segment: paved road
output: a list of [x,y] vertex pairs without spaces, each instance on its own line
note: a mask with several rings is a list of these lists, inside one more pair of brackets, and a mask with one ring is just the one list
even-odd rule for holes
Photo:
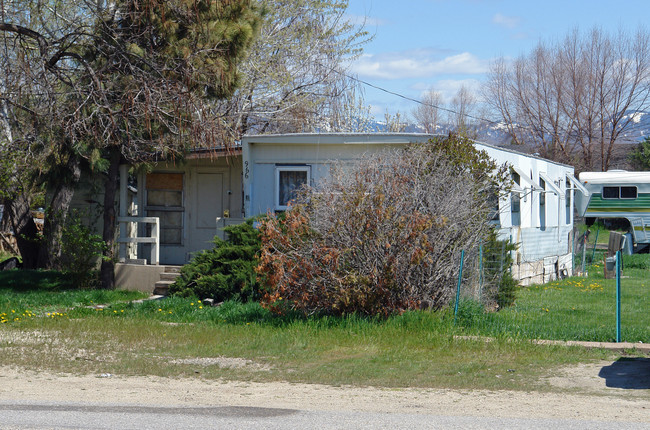
[[0,403],[0,428],[5,430],[18,429],[153,429],[158,430],[171,429],[377,429],[575,429],[609,430],[614,429],[649,429],[650,423],[628,423],[622,422],[561,419],[537,419],[455,416],[354,412],[309,411],[277,408],[224,406],[220,407],[161,407],[129,405],[69,403],[18,402],[4,401]]

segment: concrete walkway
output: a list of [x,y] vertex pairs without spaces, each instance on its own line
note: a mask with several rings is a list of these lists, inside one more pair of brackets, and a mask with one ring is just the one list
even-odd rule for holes
[[533,343],[542,344],[550,345],[548,344],[571,346],[581,346],[587,348],[598,348],[612,350],[614,351],[635,350],[642,353],[650,353],[650,344],[638,342],[639,343],[625,342],[599,342],[577,341],[568,341],[546,340],[534,340]]
[[[650,344],[640,342],[636,343],[628,342],[600,342],[578,341],[546,340],[532,340],[533,343],[544,345],[554,345],[575,346],[579,346],[587,348],[598,348],[621,352],[626,351],[635,350],[641,353],[650,354]],[[482,340],[486,342],[491,342],[495,338],[475,336],[453,336],[458,339],[475,340]]]

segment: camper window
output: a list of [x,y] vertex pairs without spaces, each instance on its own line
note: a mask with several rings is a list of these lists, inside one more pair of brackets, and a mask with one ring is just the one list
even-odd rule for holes
[[603,199],[637,199],[637,186],[624,186],[620,187],[608,186],[603,187],[602,196]]
[[636,199],[637,197],[637,187],[633,186],[623,186],[625,187],[621,187],[620,193],[620,197],[623,199]]
[[619,197],[619,187],[605,186],[604,188],[603,186],[602,198],[605,199],[618,199]]

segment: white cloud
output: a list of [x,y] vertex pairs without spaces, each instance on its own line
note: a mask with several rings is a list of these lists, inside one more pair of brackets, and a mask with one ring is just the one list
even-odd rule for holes
[[464,86],[477,97],[477,100],[481,100],[480,93],[481,82],[475,79],[467,79],[457,80],[450,79],[446,80],[440,80],[433,83],[432,87],[442,95],[444,103],[449,104],[461,87]]
[[439,51],[427,49],[421,49],[398,52],[375,54],[364,54],[352,64],[352,71],[362,77],[381,79],[423,78],[449,74],[481,74],[488,71],[488,62],[480,59],[471,53],[466,52],[441,58]]
[[518,26],[521,21],[521,17],[507,16],[500,13],[494,15],[492,21],[493,23],[506,28],[512,29]]
[[356,26],[373,27],[381,26],[387,24],[384,20],[367,16],[346,14],[345,17],[349,22]]

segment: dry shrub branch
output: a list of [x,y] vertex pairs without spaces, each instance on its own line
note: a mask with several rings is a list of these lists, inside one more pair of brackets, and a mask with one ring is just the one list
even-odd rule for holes
[[484,152],[477,151],[470,140],[451,136],[423,144],[364,157],[352,166],[335,162],[329,177],[314,187],[306,187],[299,192],[294,206],[282,217],[271,216],[262,223],[262,251],[259,271],[267,276],[268,290],[263,302],[270,308],[280,312],[292,309],[308,314],[316,313],[385,315],[410,309],[439,308],[450,303],[458,270],[458,255],[461,250],[474,247],[490,232],[491,195],[495,195],[506,181],[504,168],[498,168]]

